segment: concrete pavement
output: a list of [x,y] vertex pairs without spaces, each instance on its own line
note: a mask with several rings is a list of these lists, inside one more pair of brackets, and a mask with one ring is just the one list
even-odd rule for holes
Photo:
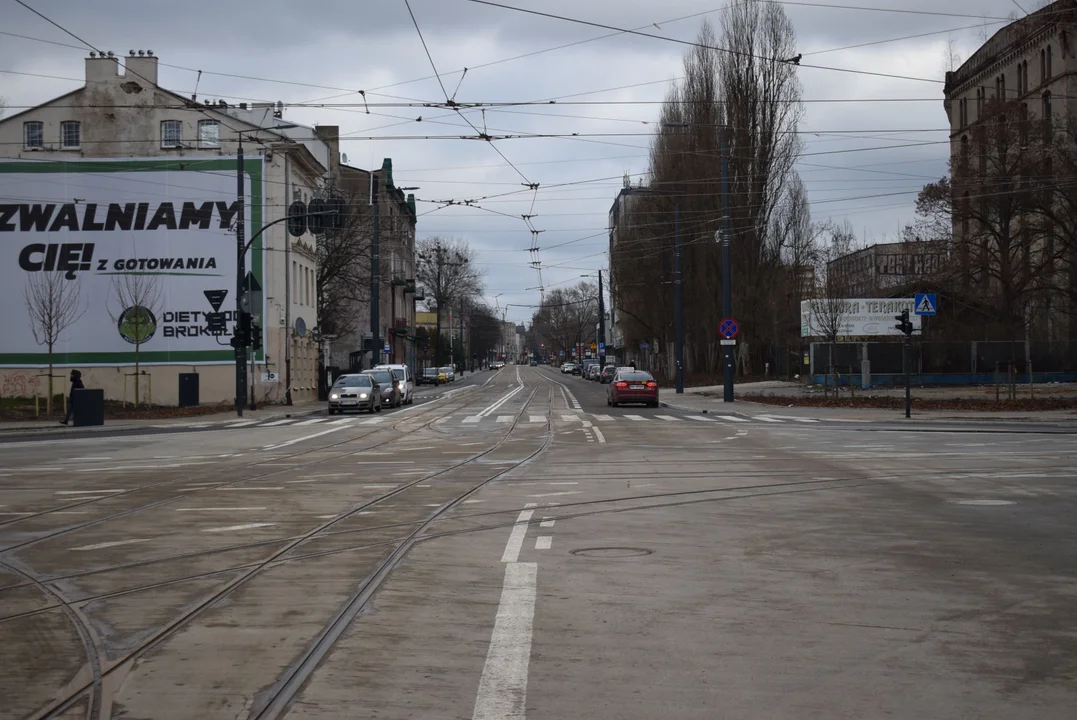
[[986,431],[940,420],[930,428],[713,415],[667,408],[606,408],[603,386],[542,369],[509,367],[467,390],[381,417],[255,426],[0,444],[0,697],[7,717],[256,718],[751,718],[1068,718],[1077,699],[1074,593],[1077,436],[1055,431]]

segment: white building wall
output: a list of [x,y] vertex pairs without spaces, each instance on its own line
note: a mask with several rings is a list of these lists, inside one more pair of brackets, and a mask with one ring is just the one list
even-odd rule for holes
[[[0,119],[0,160],[50,161],[163,157],[168,159],[234,157],[239,146],[233,128],[248,135],[242,147],[247,158],[263,158],[263,224],[282,218],[291,199],[311,200],[313,190],[323,183],[326,171],[323,161],[329,156],[324,144],[302,128],[289,130],[301,143],[270,129],[280,121],[268,113],[263,127],[246,125],[242,111],[232,117],[225,106],[187,108],[181,98],[157,88],[157,57],[85,58],[85,87],[35,108]],[[317,324],[315,239],[310,235],[291,240],[283,222],[263,233],[264,354],[254,365],[255,397],[259,402],[279,402],[285,399],[286,356],[291,342],[292,401],[316,398],[318,349],[309,333]],[[173,405],[178,401],[178,374],[198,372],[201,404],[232,404],[234,397],[234,364],[221,365],[142,365],[152,379],[141,384],[142,401],[147,401],[150,384],[154,404]],[[132,364],[109,367],[82,368],[85,386],[103,388],[107,399],[133,399]],[[0,385],[5,395],[44,393],[47,382],[40,367],[0,366]],[[78,121],[82,140],[77,148],[64,148],[60,137],[62,122]],[[44,141],[39,149],[24,147],[26,122],[41,123]],[[162,122],[180,121],[180,146],[162,145]],[[199,138],[199,123],[218,120],[219,143],[208,143]],[[235,308],[235,279],[229,279],[225,310]],[[304,339],[296,336],[295,321],[301,317],[308,331]],[[55,374],[66,377],[66,369],[57,369]],[[6,323],[25,313],[9,315]]]

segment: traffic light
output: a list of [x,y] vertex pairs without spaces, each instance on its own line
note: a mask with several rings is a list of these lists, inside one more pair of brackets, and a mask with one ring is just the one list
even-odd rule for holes
[[251,330],[250,342],[252,350],[260,350],[263,346],[263,331],[261,326],[257,325],[252,325]]
[[895,319],[899,321],[894,327],[908,337],[912,335],[914,329],[910,319],[910,314],[908,309],[902,311],[899,315],[895,316]]
[[239,320],[236,326],[234,335],[230,344],[238,350],[249,346],[251,337],[252,317],[250,313],[241,311],[239,314]]

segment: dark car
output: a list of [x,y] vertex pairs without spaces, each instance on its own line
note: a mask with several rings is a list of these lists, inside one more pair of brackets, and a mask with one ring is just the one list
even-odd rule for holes
[[373,378],[380,387],[380,394],[382,406],[393,408],[401,406],[403,402],[403,397],[399,387],[391,371],[387,370],[369,370],[362,373]]
[[607,390],[607,404],[615,407],[628,403],[643,404],[652,407],[659,407],[659,392],[657,383],[649,372],[637,370],[627,371],[621,370],[615,375]]
[[572,364],[570,371],[569,371],[571,375],[582,375],[582,367],[578,364]]
[[417,384],[422,385],[438,385],[438,368],[429,367],[423,369],[417,377]]
[[606,365],[601,371],[599,375],[599,379],[602,384],[606,384],[611,383],[616,372],[616,365]]

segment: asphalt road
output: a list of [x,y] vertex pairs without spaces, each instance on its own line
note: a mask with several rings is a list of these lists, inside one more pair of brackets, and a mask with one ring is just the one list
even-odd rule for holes
[[445,387],[424,389],[425,402],[378,415],[303,418],[5,441],[0,450],[0,718],[467,718],[478,719],[832,718],[1072,718],[1077,701],[1077,531],[1074,516],[1077,435],[1065,427],[845,424],[738,411],[706,415],[669,408],[607,408],[604,387],[548,369],[512,366]]

